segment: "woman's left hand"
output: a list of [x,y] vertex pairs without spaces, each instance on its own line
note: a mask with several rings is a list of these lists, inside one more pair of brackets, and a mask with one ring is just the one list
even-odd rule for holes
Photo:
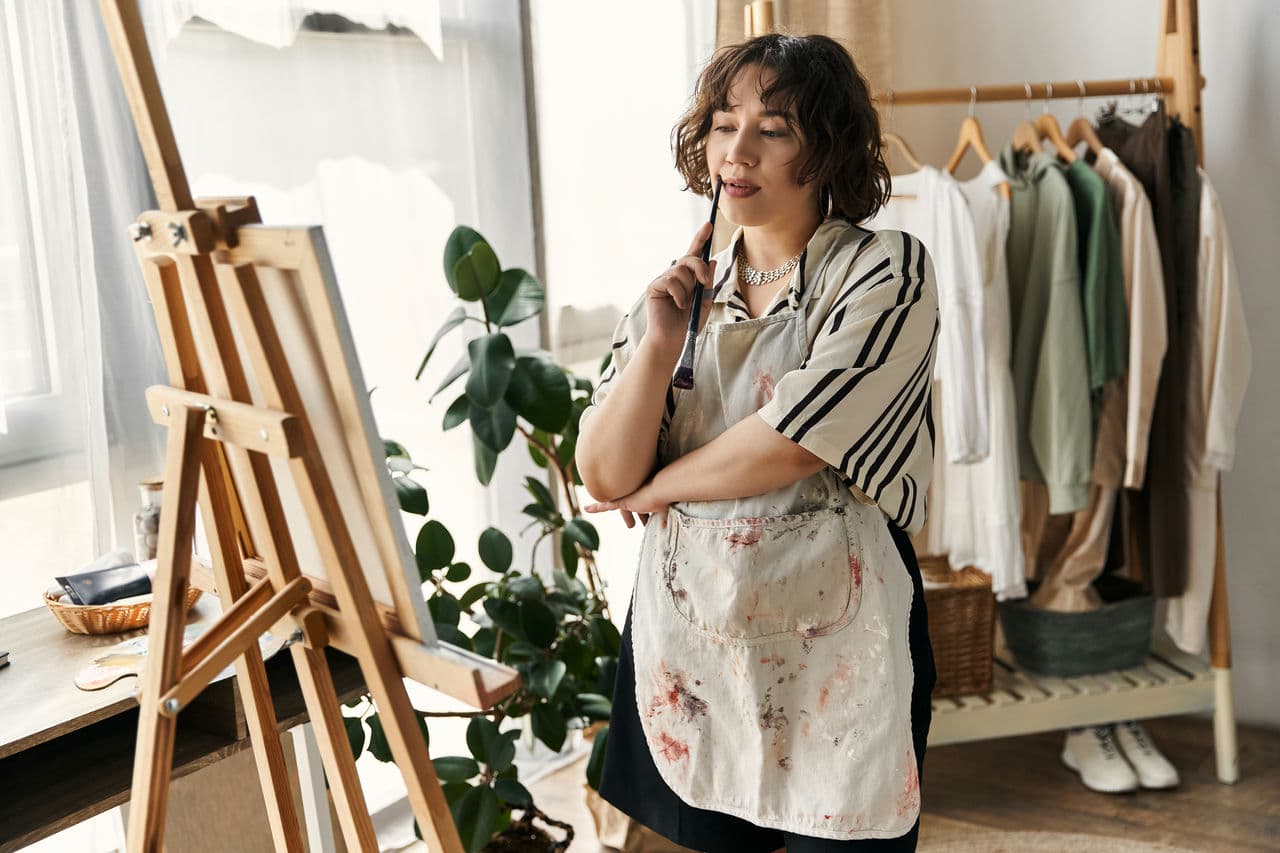
[[619,510],[628,528],[634,527],[633,513],[640,516],[641,522],[647,525],[651,515],[659,515],[665,528],[670,502],[656,495],[653,488],[653,480],[651,479],[640,488],[628,495],[609,501],[600,501],[584,506],[585,511],[591,513]]

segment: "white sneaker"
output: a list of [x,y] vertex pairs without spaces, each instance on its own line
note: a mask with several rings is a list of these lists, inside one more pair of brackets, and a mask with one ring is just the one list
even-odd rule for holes
[[1179,782],[1178,772],[1173,766],[1157,749],[1140,723],[1131,720],[1114,725],[1115,739],[1121,751],[1135,770],[1143,788],[1162,789],[1176,787]]
[[1112,727],[1107,725],[1068,731],[1061,758],[1065,765],[1079,774],[1084,785],[1095,791],[1110,793],[1126,792],[1136,790],[1140,782],[1134,770],[1117,747]]

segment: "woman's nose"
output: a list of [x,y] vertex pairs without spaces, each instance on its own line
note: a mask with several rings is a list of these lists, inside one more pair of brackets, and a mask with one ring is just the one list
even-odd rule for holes
[[749,165],[754,163],[754,149],[750,135],[742,130],[733,133],[726,155],[728,161],[734,163],[741,163]]

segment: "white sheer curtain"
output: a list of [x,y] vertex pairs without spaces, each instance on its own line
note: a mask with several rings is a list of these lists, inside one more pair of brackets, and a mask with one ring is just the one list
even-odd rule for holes
[[0,11],[0,181],[0,310],[4,342],[0,346],[0,387],[6,388],[7,431],[0,438],[0,528],[7,550],[0,572],[0,611],[13,612],[39,606],[39,593],[52,578],[113,547],[133,548],[128,522],[137,500],[137,480],[156,474],[162,459],[162,437],[147,414],[142,391],[164,377],[153,319],[125,228],[138,212],[154,205],[134,133],[95,4],[66,0],[1,0]]

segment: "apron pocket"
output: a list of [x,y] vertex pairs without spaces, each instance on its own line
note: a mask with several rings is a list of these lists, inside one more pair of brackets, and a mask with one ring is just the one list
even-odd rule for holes
[[856,615],[861,599],[861,553],[857,541],[849,535],[847,512],[844,507],[830,507],[802,513],[752,518],[717,519],[692,517],[672,507],[668,515],[675,528],[671,550],[663,565],[664,594],[679,615],[698,631],[729,643],[748,645],[788,638],[809,638],[829,634],[847,625]]

